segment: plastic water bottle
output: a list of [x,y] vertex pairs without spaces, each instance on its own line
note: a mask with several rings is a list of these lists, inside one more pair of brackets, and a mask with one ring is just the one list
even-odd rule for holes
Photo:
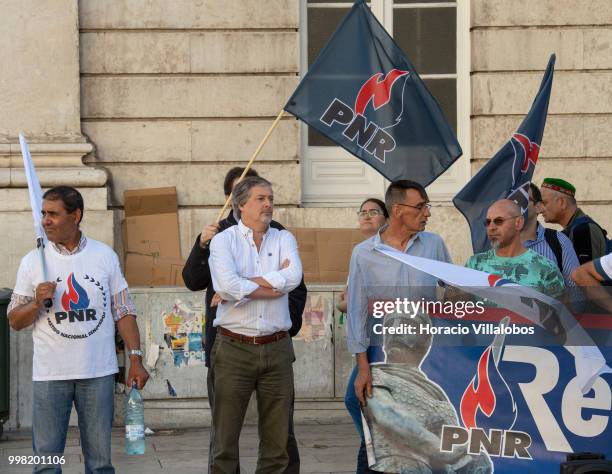
[[126,455],[145,454],[144,416],[144,406],[142,398],[134,382],[125,403],[125,425],[126,435],[125,443]]

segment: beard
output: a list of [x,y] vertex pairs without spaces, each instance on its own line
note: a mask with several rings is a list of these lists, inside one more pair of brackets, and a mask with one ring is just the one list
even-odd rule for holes
[[492,249],[497,250],[500,248],[501,242],[499,240],[495,240],[490,242]]

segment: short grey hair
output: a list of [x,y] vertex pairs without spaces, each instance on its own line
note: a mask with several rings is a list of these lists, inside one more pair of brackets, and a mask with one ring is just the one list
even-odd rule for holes
[[251,189],[256,186],[272,187],[272,184],[264,178],[258,176],[256,177],[248,177],[239,182],[232,191],[232,207],[234,215],[238,221],[241,217],[240,206],[244,205],[249,198]]

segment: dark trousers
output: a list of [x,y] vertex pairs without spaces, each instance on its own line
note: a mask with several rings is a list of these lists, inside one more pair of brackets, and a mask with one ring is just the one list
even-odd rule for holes
[[[211,353],[211,372],[209,372],[209,400],[212,410],[211,445],[209,468],[210,473],[222,473],[233,474],[239,471],[239,451],[238,444],[240,433],[251,394],[255,390],[257,397],[258,419],[258,428],[260,441],[257,473],[272,473],[299,472],[299,456],[296,442],[293,436],[293,450],[289,441],[289,430],[292,425],[291,414],[294,397],[292,364],[294,359],[292,343],[288,337],[262,346],[243,343],[226,336],[218,334]],[[298,461],[289,472],[289,453]]]
[[[297,440],[294,431],[294,423],[293,419],[294,413],[294,406],[295,398],[292,398],[290,411],[290,415],[288,436],[287,451],[289,458],[289,463],[283,474],[299,474],[300,470],[300,458]],[[209,405],[212,413],[214,401],[214,372],[212,364],[210,364],[207,373],[207,387]],[[209,448],[209,461],[208,465],[209,473],[212,462],[213,437],[212,422],[211,425],[211,432]],[[236,470],[236,474],[240,474],[240,467],[239,464]]]

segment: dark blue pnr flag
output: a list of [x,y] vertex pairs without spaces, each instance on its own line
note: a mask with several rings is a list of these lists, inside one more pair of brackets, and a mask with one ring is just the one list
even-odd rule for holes
[[528,186],[531,181],[537,161],[546,121],[549,101],[552,87],[555,58],[554,53],[550,58],[538,92],[528,114],[510,139],[463,188],[453,199],[453,203],[468,221],[471,231],[472,244],[474,253],[485,251],[490,247],[484,225],[487,210],[494,201],[506,198],[516,201],[525,213],[528,205]]
[[285,106],[285,110],[302,120],[374,168],[389,180],[411,179],[427,186],[448,168],[462,153],[455,135],[436,101],[429,92],[408,59],[373,15],[363,0],[357,0],[321,52]]

